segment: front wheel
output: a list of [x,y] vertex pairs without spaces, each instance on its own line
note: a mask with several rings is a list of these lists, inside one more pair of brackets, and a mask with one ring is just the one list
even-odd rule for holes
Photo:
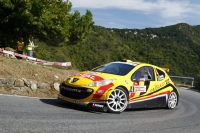
[[169,96],[168,99],[167,107],[168,109],[172,109],[176,107],[178,100],[177,93],[173,91],[172,91]]
[[124,89],[120,87],[117,88],[111,92],[111,94],[109,96],[107,103],[108,111],[113,113],[117,113],[122,112],[126,109],[128,102],[128,95],[125,89]]

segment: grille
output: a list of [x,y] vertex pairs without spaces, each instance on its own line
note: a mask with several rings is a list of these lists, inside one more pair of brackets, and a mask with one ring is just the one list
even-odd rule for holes
[[92,94],[93,92],[93,91],[92,89],[89,93],[87,90],[87,88],[80,88],[68,86],[64,85],[66,84],[61,84],[60,87],[60,94],[66,97],[72,98],[75,99],[82,99],[86,98]]

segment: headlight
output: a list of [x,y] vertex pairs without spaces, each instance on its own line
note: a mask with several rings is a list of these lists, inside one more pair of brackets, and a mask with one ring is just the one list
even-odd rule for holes
[[111,83],[115,80],[117,79],[106,79],[108,80],[103,80],[90,83],[85,85],[86,86],[93,86],[94,87],[103,86],[107,85]]

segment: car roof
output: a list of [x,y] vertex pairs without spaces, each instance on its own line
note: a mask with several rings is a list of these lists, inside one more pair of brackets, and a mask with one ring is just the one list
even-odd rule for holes
[[152,64],[140,62],[134,62],[130,60],[123,60],[121,61],[116,61],[108,63],[108,64],[113,63],[127,64],[135,66],[142,65],[153,66],[151,67],[159,68],[164,71],[168,73],[169,73],[170,69],[168,68],[163,68]]
[[109,63],[114,63],[127,64],[131,65],[136,66],[140,64],[144,64],[146,63],[136,62],[128,62],[118,61],[114,61],[116,62],[111,62]]
[[120,61],[115,61],[118,63],[130,64],[136,66],[142,64],[150,66],[155,66],[153,67],[159,68],[163,70],[168,73],[170,72],[170,69],[169,68],[165,68],[157,66],[152,64],[140,62],[135,62],[131,60],[127,59],[124,59]]
[[[138,62],[130,60],[123,59],[122,61],[109,62],[112,63],[118,63],[127,64],[135,66],[142,65],[152,66],[160,68],[160,67],[152,64],[142,62]],[[161,69],[162,69],[163,68],[161,68]]]

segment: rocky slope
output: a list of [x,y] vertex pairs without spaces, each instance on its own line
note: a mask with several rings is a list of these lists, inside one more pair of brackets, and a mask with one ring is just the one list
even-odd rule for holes
[[[79,71],[72,68],[47,66],[37,65],[30,62],[27,62],[26,59],[16,59],[16,57],[11,55],[2,53],[0,51],[0,94],[20,95],[24,96],[39,97],[47,97],[56,98],[58,93],[58,87],[60,83],[64,80],[67,75],[70,75],[75,73]],[[7,48],[7,50],[11,51],[15,51],[13,49]]]

